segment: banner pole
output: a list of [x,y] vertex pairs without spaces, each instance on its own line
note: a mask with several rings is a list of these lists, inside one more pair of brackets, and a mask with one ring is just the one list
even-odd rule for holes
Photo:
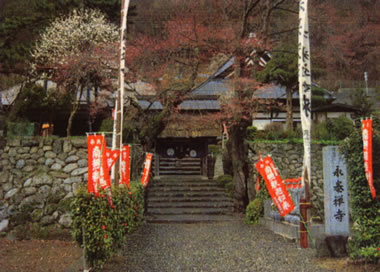
[[309,191],[311,180],[311,134],[312,112],[312,94],[311,71],[311,66],[310,35],[308,23],[308,0],[304,0],[299,2],[299,14],[298,55],[299,59],[298,64],[298,70],[299,92],[300,108],[301,122],[303,134],[304,148],[303,168],[302,179],[302,184],[304,187],[304,195],[300,201],[300,213],[304,220],[300,220],[300,244],[303,249],[308,247],[307,241],[308,237],[306,232],[308,223],[307,218],[307,209],[311,207],[310,200]]
[[85,233],[85,229],[83,225],[82,226],[82,232],[83,248],[83,270],[84,272],[88,272],[91,270],[88,267],[87,261],[86,258],[86,246]]

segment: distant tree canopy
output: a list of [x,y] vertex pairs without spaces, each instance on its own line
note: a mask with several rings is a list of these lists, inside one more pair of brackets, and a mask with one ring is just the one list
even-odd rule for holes
[[[363,72],[367,70],[370,80],[378,79],[380,71],[379,60],[380,21],[379,23],[380,0],[362,1],[345,0],[343,5],[341,1],[331,1],[317,0],[310,2],[310,20],[313,66],[317,63],[325,72],[320,79],[335,80],[343,79],[348,80],[362,80]],[[9,0],[1,2],[0,23],[0,75],[15,73],[23,75],[27,73],[27,64],[30,59],[30,50],[37,39],[41,30],[48,26],[51,21],[58,16],[67,14],[74,8],[83,7],[100,9],[109,19],[113,23],[118,25],[120,21],[120,0]],[[191,1],[165,0],[154,1],[150,0],[132,0],[133,6],[128,13],[135,23],[134,27],[130,28],[133,34],[138,33],[153,35],[160,35],[163,24],[174,15],[173,11],[184,12]],[[267,1],[274,5],[281,5],[269,22],[265,21],[265,5],[261,5],[262,12],[258,13],[255,20],[249,21],[248,31],[260,32],[264,31],[272,41],[288,42],[297,39],[297,1],[280,0],[278,1]],[[201,1],[198,11],[206,16],[216,12],[207,1]],[[225,10],[237,20],[240,15],[233,12],[239,4],[235,4]]]
[[39,123],[52,121],[56,115],[63,111],[69,111],[71,107],[71,101],[70,96],[64,95],[64,93],[57,92],[53,89],[46,90],[45,87],[40,85],[30,82],[23,85],[12,107],[8,117],[9,121],[26,120]]

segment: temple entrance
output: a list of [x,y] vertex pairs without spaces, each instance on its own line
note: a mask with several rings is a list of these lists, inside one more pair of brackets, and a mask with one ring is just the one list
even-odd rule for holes
[[214,143],[216,139],[214,139],[207,137],[201,137],[199,138],[184,138],[171,138],[159,139],[156,146],[155,162],[154,166],[155,176],[172,176],[176,175],[187,176],[206,176],[207,172],[207,164],[208,144]]

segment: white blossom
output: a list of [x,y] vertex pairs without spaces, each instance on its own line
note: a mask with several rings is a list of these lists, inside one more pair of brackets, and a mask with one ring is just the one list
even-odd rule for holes
[[73,10],[68,16],[59,17],[54,21],[41,33],[41,37],[39,41],[32,52],[32,56],[34,60],[34,70],[36,65],[55,64],[63,64],[66,58],[74,56],[79,54],[90,47],[93,46],[116,42],[119,34],[118,29],[116,26],[108,22],[103,14],[97,10],[87,9]]

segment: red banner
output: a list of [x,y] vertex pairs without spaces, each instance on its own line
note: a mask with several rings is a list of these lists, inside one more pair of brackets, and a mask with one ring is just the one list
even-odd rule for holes
[[122,147],[121,154],[121,178],[119,183],[122,184],[126,184],[129,189],[130,181],[130,147],[129,145],[125,145]]
[[141,178],[141,183],[142,183],[144,187],[146,187],[149,181],[150,171],[152,162],[153,154],[151,153],[147,153],[146,156],[144,168],[142,177]]
[[369,186],[373,200],[376,196],[376,191],[373,184],[373,178],[372,157],[372,133],[373,135],[372,128],[372,122],[371,118],[366,120],[362,120],[362,125],[363,147],[363,153],[364,161],[365,173]]
[[104,136],[100,135],[90,135],[87,137],[88,151],[88,192],[93,193],[98,196],[99,187],[105,190],[106,189],[111,187],[110,182],[110,178],[109,173],[107,170],[107,163],[105,153],[106,145]]
[[116,161],[120,154],[120,151],[118,150],[112,150],[107,148],[106,151],[105,156],[106,154],[107,166],[109,170],[110,170]]
[[293,202],[274,164],[272,158],[268,156],[256,164],[256,169],[264,179],[267,189],[273,200],[273,201],[277,208],[281,216],[284,216],[291,212],[295,207]]
[[283,181],[288,189],[298,189],[302,188],[302,177],[298,177],[300,178],[292,179],[286,179]]

